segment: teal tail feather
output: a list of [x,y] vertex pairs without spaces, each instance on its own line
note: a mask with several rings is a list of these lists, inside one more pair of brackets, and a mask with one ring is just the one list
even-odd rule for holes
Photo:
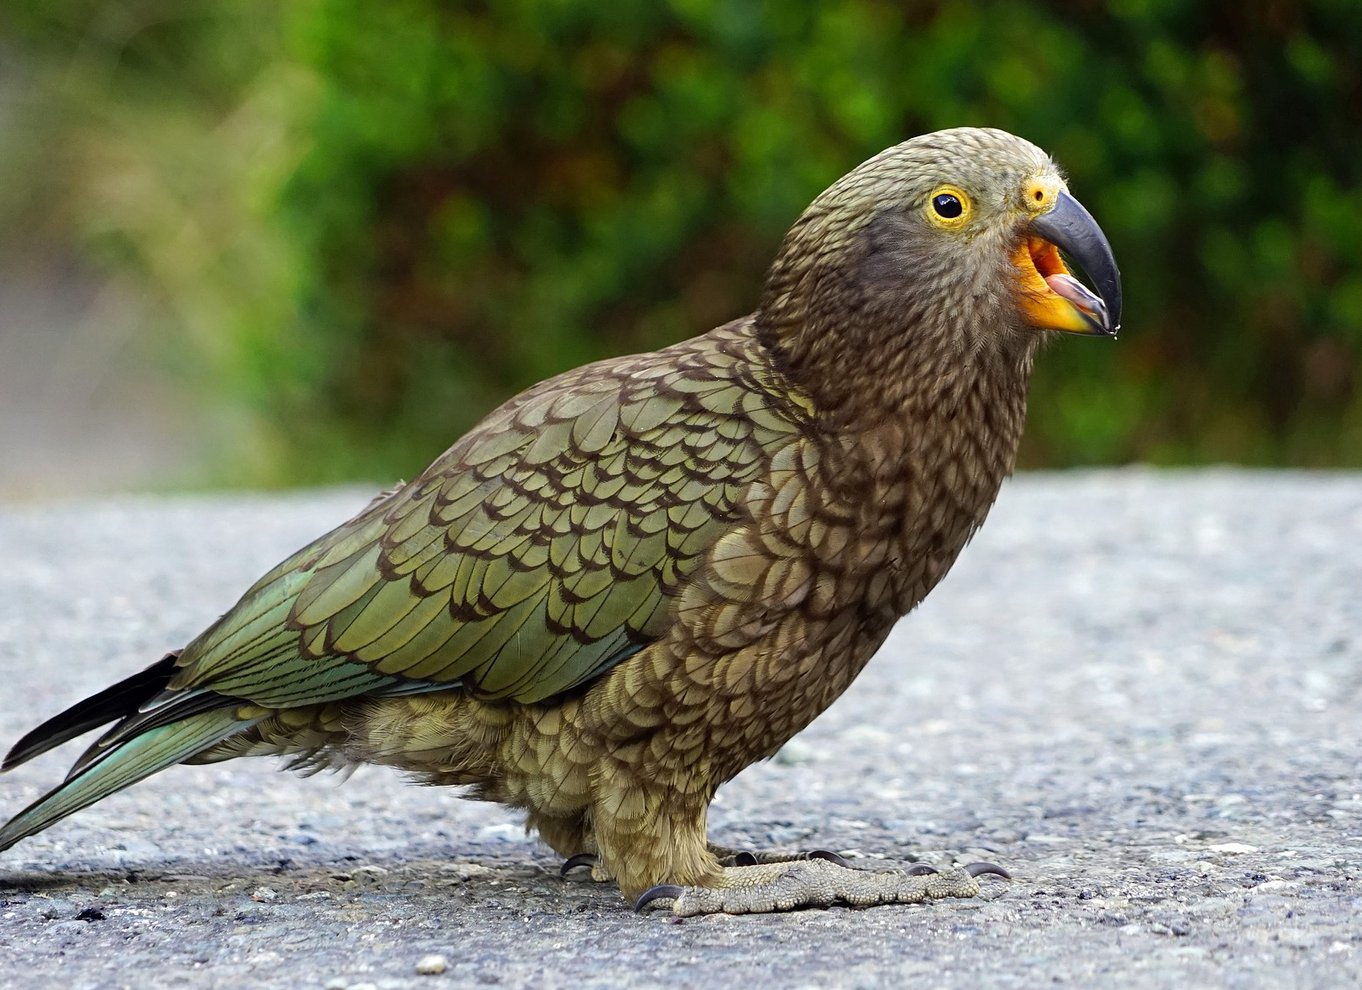
[[240,720],[231,709],[216,709],[196,714],[175,722],[150,729],[114,747],[83,767],[61,784],[29,806],[0,828],[0,852],[74,813],[165,768],[185,760],[227,738],[253,726],[259,720]]

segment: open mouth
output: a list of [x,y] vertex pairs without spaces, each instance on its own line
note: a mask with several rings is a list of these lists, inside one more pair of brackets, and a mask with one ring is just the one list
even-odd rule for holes
[[1016,260],[1022,283],[1022,309],[1036,327],[1074,333],[1103,334],[1113,333],[1106,304],[1073,275],[1064,262],[1056,245],[1041,237],[1031,234],[1026,236],[1017,254]]
[[1048,282],[1049,278],[1061,275],[1072,277],[1064,263],[1055,245],[1037,236],[1031,235],[1026,238],[1026,249],[1031,261],[1040,277]]

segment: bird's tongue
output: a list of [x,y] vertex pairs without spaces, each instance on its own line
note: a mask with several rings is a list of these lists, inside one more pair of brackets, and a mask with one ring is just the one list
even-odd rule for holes
[[1100,320],[1105,315],[1106,307],[1103,301],[1072,275],[1064,272],[1045,276],[1045,281],[1051,290],[1064,299],[1072,303],[1085,313]]

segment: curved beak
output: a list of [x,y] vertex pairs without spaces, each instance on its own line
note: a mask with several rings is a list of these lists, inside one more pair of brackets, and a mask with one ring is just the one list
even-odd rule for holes
[[[1057,195],[1053,208],[1030,221],[1027,238],[1019,254],[1024,279],[1022,309],[1035,327],[1072,333],[1114,336],[1120,327],[1122,300],[1120,274],[1108,240],[1089,212],[1071,195],[1061,190]],[[1062,250],[1088,277],[1097,290],[1096,295],[1071,274],[1058,254]]]

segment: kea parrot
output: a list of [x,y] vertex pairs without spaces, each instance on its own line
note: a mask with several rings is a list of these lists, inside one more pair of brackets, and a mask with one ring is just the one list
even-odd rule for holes
[[[859,906],[977,895],[979,874],[1006,872],[992,864],[861,871],[830,853],[737,852],[707,841],[706,812],[719,787],[755,761],[769,758],[843,693],[900,619],[938,583],[984,519],[1015,459],[1034,356],[1050,331],[1111,337],[1120,326],[1121,278],[1107,239],[1046,153],[1000,129],[957,128],[916,137],[874,156],[819,194],[783,238],[753,313],[660,351],[596,362],[537,384],[498,407],[423,472],[274,567],[190,644],[43,723],[13,745],[6,769],[110,722],[57,786],[0,827],[0,850],[170,765],[276,754],[301,770],[378,763],[518,809],[550,848],[642,904],[658,900],[678,915],[763,912],[840,903]],[[1073,276],[1060,252],[1085,272],[1095,291]]]

